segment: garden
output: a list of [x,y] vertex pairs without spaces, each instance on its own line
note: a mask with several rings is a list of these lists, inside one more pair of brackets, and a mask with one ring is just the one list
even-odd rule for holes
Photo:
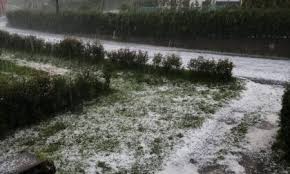
[[1,103],[1,122],[0,126],[3,138],[1,142],[1,161],[12,157],[23,150],[36,155],[40,159],[48,159],[54,161],[59,173],[88,173],[97,172],[106,173],[151,172],[160,170],[160,166],[175,145],[180,142],[188,131],[200,128],[206,120],[211,119],[215,112],[230,100],[238,97],[243,88],[243,82],[232,77],[233,64],[227,60],[207,60],[201,57],[192,59],[188,65],[184,66],[178,55],[166,55],[156,54],[151,61],[146,52],[137,52],[124,49],[107,53],[103,51],[101,45],[85,44],[73,38],[69,38],[54,44],[49,44],[39,39],[31,37],[24,37],[1,32],[0,39],[6,43],[1,45],[2,49],[0,58],[1,62]]
[[[289,42],[290,14],[288,9],[281,8],[283,2],[275,3],[246,0],[241,8],[209,9],[165,9],[149,12],[130,9],[116,13],[80,10],[70,11],[62,11],[56,14],[52,11],[22,10],[8,11],[7,18],[1,18],[0,43],[0,173],[13,173],[11,159],[19,159],[22,154],[33,154],[36,160],[53,162],[59,174],[76,173],[133,174],[150,173],[167,174],[186,173],[199,173],[204,174],[219,173],[250,174],[254,173],[273,174],[289,173],[289,95],[289,69]],[[169,47],[157,47],[148,45],[92,39],[92,37],[107,38],[120,41],[133,40],[149,41],[155,44],[164,44]],[[205,49],[228,52],[224,54],[205,52],[191,49]],[[189,44],[190,49],[171,48],[180,43]],[[250,54],[260,54],[259,59],[254,56],[236,56],[236,52]],[[261,55],[282,56],[286,58],[271,57],[267,59]]]

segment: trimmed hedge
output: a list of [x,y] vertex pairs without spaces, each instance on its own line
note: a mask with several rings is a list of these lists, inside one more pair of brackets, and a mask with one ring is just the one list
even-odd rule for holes
[[137,52],[135,51],[131,51],[128,49],[118,49],[120,50],[109,52],[108,51],[107,56],[110,62],[114,64],[117,63],[118,65],[132,69],[133,68],[141,68],[145,66],[148,62],[149,59],[148,56],[147,52],[143,52],[141,51]]
[[222,81],[228,81],[232,80],[232,71],[234,66],[233,63],[228,60],[217,60],[219,61],[211,60],[207,60],[201,57],[197,59],[191,59],[188,65],[188,69],[184,69],[182,66],[181,58],[175,54],[164,56],[161,54],[156,54],[153,59],[151,64],[148,63],[149,58],[147,52],[138,51],[138,52],[127,49],[119,49],[121,50],[113,51],[107,54],[110,63],[116,67],[128,69],[139,70],[145,71],[151,73],[156,73],[170,77],[171,76],[177,76],[188,79],[193,80],[199,79],[201,80]]
[[73,79],[66,79],[60,76],[55,76],[51,77],[47,75],[41,74],[37,75],[32,78],[14,81],[10,83],[2,83],[0,81],[0,137],[4,135],[11,130],[44,120],[50,117],[54,114],[61,111],[72,110],[82,103],[85,100],[89,100],[108,89],[107,81],[104,83],[100,82],[94,74],[87,71],[79,74]]
[[243,7],[248,8],[290,8],[290,1],[288,0],[243,0],[243,4],[242,2]]
[[[226,81],[232,78],[233,63],[227,60],[211,61],[201,58],[191,60],[188,66],[189,71],[182,68],[181,58],[174,54],[165,56],[158,54],[153,57],[153,65],[148,65],[149,56],[147,52],[138,51],[131,51],[128,49],[121,49],[119,50],[106,53],[110,63],[116,66],[129,69],[138,69],[157,72],[168,76],[173,74],[177,75],[186,76],[197,78],[206,79],[204,78],[221,81]],[[15,34],[12,35],[7,32],[0,31],[0,48],[27,52],[33,54],[43,54],[50,55],[67,59],[76,59],[81,61],[97,63],[99,61],[104,61],[105,53],[103,46],[97,43],[89,44],[84,44],[80,41],[72,38],[67,38],[58,43],[53,43],[45,42],[42,40],[32,36],[22,36]],[[185,75],[189,73],[190,71],[190,75]]]
[[289,84],[285,91],[283,98],[282,105],[283,106],[281,112],[280,116],[281,122],[280,121],[281,127],[281,131],[280,129],[281,137],[285,145],[284,149],[286,153],[287,158],[290,162],[290,86]]
[[221,60],[221,59],[217,61],[213,60],[207,60],[202,57],[197,58],[199,59],[191,59],[188,65],[188,69],[193,73],[198,76],[202,77],[219,78],[220,80],[224,80],[226,81],[231,79],[232,77],[232,71],[234,67],[234,64],[227,59],[223,60]]
[[104,60],[104,47],[96,42],[91,44],[84,44],[80,41],[76,39],[72,38],[67,38],[63,40],[59,43],[52,43],[46,42],[33,36],[22,36],[15,34],[10,34],[4,31],[0,31],[0,48],[1,48],[26,52],[33,54],[43,54],[50,55],[63,58],[76,59],[84,61],[92,62],[96,62]]
[[253,39],[279,39],[290,38],[290,10],[286,9],[223,9],[225,10],[208,11],[190,10],[180,11],[166,10],[153,12],[149,13],[132,11],[133,12],[115,14],[107,13],[90,13],[64,12],[60,14],[20,10],[8,12],[7,17],[11,26],[54,32],[63,33],[101,34],[114,35],[121,37],[148,37],[156,39],[181,39],[185,40],[198,38],[221,39],[246,38]]

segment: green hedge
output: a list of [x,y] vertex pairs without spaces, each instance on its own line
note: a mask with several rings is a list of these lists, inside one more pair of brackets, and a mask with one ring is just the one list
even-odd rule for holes
[[[39,74],[29,78],[23,78],[22,80],[6,79],[10,76],[4,77],[0,73],[0,137],[4,136],[8,132],[17,128],[41,121],[50,117],[54,114],[58,112],[75,109],[77,106],[81,105],[84,100],[89,100],[107,90],[108,86],[107,82],[103,83],[93,74],[88,71],[78,74],[74,79],[66,79],[60,76],[51,76],[43,74]],[[11,81],[8,83],[3,83],[6,82]]]
[[287,158],[290,162],[290,85],[288,85],[287,90],[286,88],[285,93],[283,97],[282,106],[283,106],[281,112],[280,116],[281,122],[281,137],[285,143],[285,147],[284,148],[286,152],[287,156]]
[[104,51],[103,46],[96,42],[91,44],[85,44],[82,42],[73,38],[67,38],[58,43],[52,43],[46,42],[33,36],[22,36],[15,34],[10,34],[7,32],[0,30],[0,48],[27,52],[33,54],[43,54],[50,55],[63,58],[76,59],[83,61],[94,62],[102,61],[104,58]]
[[159,11],[150,13],[138,12],[132,12],[116,14],[64,12],[60,14],[23,11],[24,10],[7,12],[9,24],[16,27],[20,27],[45,31],[65,33],[100,34],[116,35],[122,37],[148,37],[156,39],[185,39],[206,38],[214,39],[243,38],[257,39],[290,38],[290,10],[286,9],[224,9],[226,10],[208,11],[189,10],[187,11]]
[[290,1],[288,0],[243,0],[243,7],[248,8],[290,8]]
[[[189,76],[190,78],[213,79],[211,80],[225,81],[230,80],[232,77],[233,62],[219,60],[218,62],[214,61],[208,61],[204,59],[192,59],[188,67],[189,71],[187,71],[181,68],[181,58],[173,54],[173,55],[164,56],[160,54],[155,55],[153,61],[153,66],[148,64],[148,53],[140,51],[131,51],[128,49],[121,49],[116,51],[108,52],[106,54],[109,59],[109,63],[123,68],[132,69],[136,69],[158,72],[168,76],[176,74],[180,76]],[[105,53],[103,46],[97,43],[91,44],[83,44],[82,42],[72,38],[63,39],[60,43],[53,43],[45,42],[42,40],[32,36],[22,36],[15,34],[12,35],[4,31],[0,31],[0,48],[27,52],[33,54],[39,53],[59,57],[66,59],[76,59],[80,61],[91,62],[95,63],[101,60],[104,61]],[[191,72],[190,75],[179,75],[182,74],[189,74],[184,72]]]
[[215,78],[219,78],[217,79],[226,81],[231,79],[232,77],[232,71],[234,67],[234,64],[230,61],[228,59],[222,60],[221,59],[217,61],[213,60],[207,60],[202,57],[197,58],[199,59],[191,59],[188,65],[189,70],[195,75],[198,76],[202,77]]
[[119,50],[106,53],[109,60],[112,64],[117,64],[120,66],[121,66],[132,69],[133,68],[141,68],[145,66],[148,62],[149,59],[148,56],[147,52],[143,52],[141,51],[137,52],[135,51],[131,51],[128,49],[119,49]]
[[109,62],[116,67],[119,67],[127,69],[140,70],[144,72],[157,73],[168,77],[172,76],[176,76],[192,80],[197,80],[224,81],[228,81],[232,80],[232,71],[234,66],[233,63],[228,60],[217,60],[219,61],[211,60],[207,60],[200,56],[198,59],[191,59],[188,64],[188,68],[184,69],[182,66],[182,62],[180,57],[174,54],[165,56],[161,54],[156,54],[153,59],[151,64],[148,63],[149,58],[147,52],[138,51],[138,52],[127,49],[119,49],[119,50],[108,53],[107,54]]

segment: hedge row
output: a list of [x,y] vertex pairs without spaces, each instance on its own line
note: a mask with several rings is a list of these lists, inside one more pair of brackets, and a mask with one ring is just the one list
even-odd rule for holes
[[[75,59],[82,61],[96,62],[104,59],[105,53],[103,46],[96,43],[94,44],[88,44],[84,45],[82,42],[75,39],[69,38],[63,40],[59,43],[53,43],[45,42],[42,40],[32,36],[22,36],[15,34],[9,34],[8,32],[0,31],[0,48],[28,52],[32,54],[38,53],[52,55],[58,57],[70,59]],[[131,69],[144,69],[152,71],[153,70],[167,75],[178,74],[186,74],[184,69],[180,68],[182,64],[179,56],[173,55],[164,56],[160,54],[155,55],[153,61],[154,68],[150,65],[148,63],[149,58],[147,52],[138,51],[138,52],[127,49],[121,49],[119,50],[106,53],[109,59],[109,63]],[[209,61],[202,58],[197,59],[192,59],[189,64],[188,68],[192,77],[208,78],[209,79],[225,81],[231,79],[232,75],[233,64],[227,60]]]
[[108,89],[108,82],[104,83],[99,81],[96,76],[88,71],[88,72],[78,74],[75,78],[69,80],[59,76],[55,76],[51,77],[47,75],[41,74],[28,79],[16,80],[10,83],[2,83],[1,77],[0,88],[0,137],[5,135],[8,131],[34,123],[48,118],[58,112],[74,109],[78,106],[85,100],[92,99],[107,89]]
[[64,12],[60,14],[37,12],[32,12],[23,10],[7,12],[7,15],[10,25],[17,27],[33,29],[52,32],[66,33],[100,34],[115,35],[121,37],[148,37],[156,39],[186,39],[184,40],[199,38],[219,39],[238,38],[254,38],[258,39],[273,38],[290,38],[290,10],[286,9],[224,9],[226,10],[208,11],[191,10],[185,11],[173,11],[165,10],[148,13],[135,11],[131,12],[115,14],[107,13],[92,13]]
[[280,116],[281,122],[281,137],[285,143],[285,147],[284,148],[286,152],[287,158],[290,162],[290,85],[288,85],[287,90],[286,88],[285,93],[283,97],[282,106],[283,106],[281,112]]
[[216,78],[220,79],[221,80],[230,80],[232,77],[232,71],[234,67],[234,64],[230,61],[227,59],[223,60],[221,59],[217,61],[213,60],[207,60],[202,57],[197,58],[199,59],[191,59],[188,65],[189,70],[195,75],[203,77]]
[[198,59],[191,59],[188,64],[188,68],[184,69],[182,66],[181,58],[175,54],[164,56],[160,54],[156,54],[153,59],[151,64],[148,63],[149,58],[147,52],[137,51],[139,52],[133,51],[128,50],[130,49],[119,49],[121,50],[113,51],[107,54],[109,61],[114,65],[121,66],[122,68],[139,70],[146,71],[152,73],[158,73],[163,75],[170,76],[175,75],[182,76],[189,79],[209,79],[212,81],[228,81],[232,79],[232,71],[234,66],[233,63],[228,60],[217,60],[219,61],[211,60],[207,60],[200,56]]
[[84,44],[80,41],[72,38],[67,38],[63,40],[59,43],[54,43],[46,42],[33,36],[22,36],[15,34],[10,34],[4,31],[0,31],[0,48],[4,48],[7,49],[27,52],[33,54],[45,54],[54,56],[59,57],[71,59],[76,59],[84,61],[96,62],[104,59],[104,51],[103,46],[96,42],[92,44]]
[[[32,54],[38,53],[41,54],[46,54],[69,59],[75,59],[82,61],[96,62],[104,59],[105,53],[102,45],[97,43],[84,45],[82,42],[75,39],[69,38],[63,40],[59,43],[52,43],[46,42],[33,36],[22,36],[15,34],[10,34],[4,31],[0,31],[0,48],[28,52]],[[233,64],[227,60],[226,61],[220,60],[218,62],[214,61],[209,61],[202,58],[196,59],[192,59],[189,63],[188,68],[193,76],[197,76],[205,78],[218,78],[220,80],[229,80],[232,76]],[[141,52],[131,51],[127,49],[120,49],[120,50],[107,53],[110,63],[119,65],[120,66],[132,69],[150,67],[147,65],[149,60],[147,52]],[[153,58],[154,69],[164,73],[181,71],[181,63],[180,57],[173,55],[165,56],[158,54]]]
[[290,8],[290,1],[288,0],[243,0],[242,6],[246,8]]

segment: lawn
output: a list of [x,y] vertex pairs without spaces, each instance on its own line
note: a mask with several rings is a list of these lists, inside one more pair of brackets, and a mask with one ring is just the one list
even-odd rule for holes
[[[104,173],[152,173],[159,170],[163,161],[169,154],[175,145],[181,142],[183,137],[189,130],[198,129],[206,120],[211,118],[216,111],[232,99],[237,97],[243,88],[243,82],[238,80],[224,84],[194,83],[184,80],[163,78],[153,74],[145,74],[121,70],[112,72],[111,84],[109,93],[86,103],[82,110],[60,114],[53,118],[35,125],[28,128],[17,131],[14,135],[0,142],[0,153],[5,155],[0,156],[0,161],[23,151],[34,153],[40,158],[50,159],[54,161],[59,173],[93,173],[97,172]],[[24,55],[20,59],[32,60],[39,63],[50,64],[56,64],[53,59],[37,58],[29,58]],[[65,68],[69,71],[75,71],[77,65],[72,62],[67,62],[57,63],[60,68]],[[19,55],[10,55],[12,59],[19,59]],[[9,53],[5,53],[8,58]]]

